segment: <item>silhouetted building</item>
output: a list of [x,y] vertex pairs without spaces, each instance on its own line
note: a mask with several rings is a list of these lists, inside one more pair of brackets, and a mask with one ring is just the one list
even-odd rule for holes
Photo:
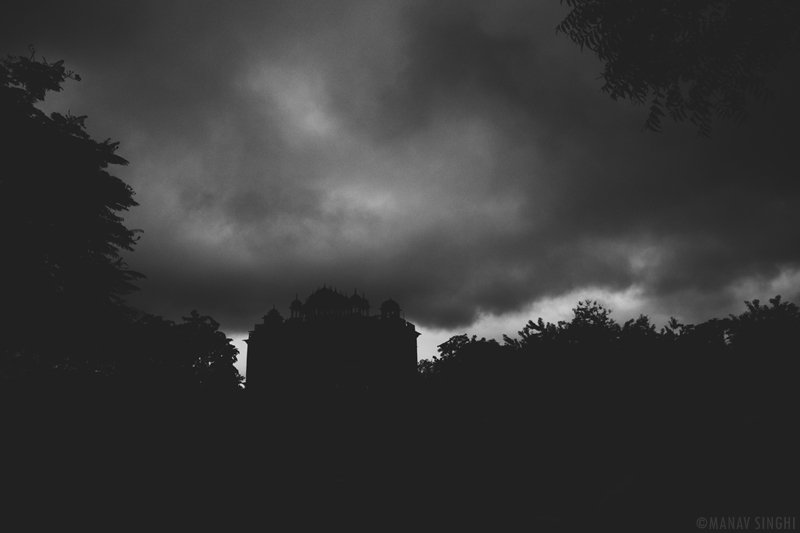
[[247,389],[252,394],[279,392],[282,397],[319,397],[318,393],[332,392],[341,393],[365,391],[390,393],[411,384],[416,373],[418,333],[412,323],[406,321],[397,302],[391,299],[380,305],[380,314],[370,315],[370,305],[366,298],[355,291],[349,296],[324,286],[318,289],[303,302],[296,298],[290,305],[290,316],[287,320],[273,307],[249,334],[247,356]]

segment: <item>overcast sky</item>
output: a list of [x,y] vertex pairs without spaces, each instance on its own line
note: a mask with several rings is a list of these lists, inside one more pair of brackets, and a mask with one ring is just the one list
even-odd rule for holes
[[119,154],[131,163],[112,172],[132,186],[140,206],[125,215],[126,226],[145,231],[128,265],[148,276],[130,302],[143,309],[175,320],[195,309],[214,317],[242,349],[241,337],[275,304],[285,315],[296,292],[302,298],[324,283],[345,291],[364,290],[374,309],[391,296],[421,331],[420,356],[434,355],[436,345],[454,334],[513,335],[531,318],[564,319],[580,298],[596,297],[613,309],[618,321],[645,313],[660,322],[671,315],[691,323],[744,311],[742,300],[780,295],[797,303],[800,289],[800,189],[797,166],[797,71],[792,65],[774,77],[775,102],[753,109],[754,119],[741,127],[716,121],[711,139],[699,139],[692,125],[667,123],[662,134],[641,132],[648,110],[612,100],[600,92],[602,63],[554,29],[569,10],[557,1],[231,1],[219,2],[10,2],[0,18],[0,54],[24,55],[30,43],[49,61],[61,60],[83,78],[48,98],[46,108],[85,116],[92,137],[120,141]]

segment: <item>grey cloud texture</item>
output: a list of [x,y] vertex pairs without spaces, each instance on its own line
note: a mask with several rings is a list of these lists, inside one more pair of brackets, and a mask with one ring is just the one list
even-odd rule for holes
[[[776,102],[755,110],[756,121],[739,128],[718,122],[711,140],[696,140],[692,127],[670,124],[662,135],[640,133],[646,110],[611,101],[599,91],[600,63],[553,30],[567,10],[557,2],[288,1],[284,2],[99,2],[16,4],[1,24],[3,53],[22,54],[30,42],[49,60],[62,59],[84,79],[53,99],[53,106],[89,116],[90,134],[121,141],[120,153],[132,164],[115,172],[133,186],[141,206],[125,217],[129,225],[146,231],[129,264],[149,276],[132,302],[144,309],[174,318],[195,308],[216,318],[230,331],[247,331],[273,303],[285,308],[296,293],[306,294],[324,282],[344,290],[365,289],[374,307],[389,296],[400,302],[409,318],[426,327],[465,328],[483,312],[500,315],[589,286],[621,292],[637,286],[651,311],[699,320],[737,310],[744,286],[758,297],[800,269],[797,203],[799,194],[792,156],[797,105],[785,89],[797,81],[793,71],[776,76]],[[784,283],[786,299],[798,298],[798,288]]]

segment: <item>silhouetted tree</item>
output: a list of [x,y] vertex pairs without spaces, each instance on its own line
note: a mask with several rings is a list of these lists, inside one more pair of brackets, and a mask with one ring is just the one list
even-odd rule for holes
[[169,359],[180,351],[174,322],[148,313],[142,313],[127,324],[118,346],[114,353],[114,374],[123,381],[134,384],[143,389],[152,388],[166,388],[170,386],[171,378],[164,369],[168,364]]
[[153,388],[157,391],[181,393],[190,390],[197,392],[221,392],[238,390],[243,379],[234,365],[237,360],[238,351],[219,329],[219,325],[211,316],[203,316],[194,310],[179,324],[151,314],[144,314],[130,324],[123,339],[125,344],[118,350],[115,372],[121,379],[138,387]]
[[451,382],[469,382],[486,381],[491,379],[503,371],[507,360],[508,346],[502,346],[495,340],[462,334],[451,338],[437,347],[439,355],[434,356],[432,360],[418,363],[418,369],[424,377],[442,379]]
[[779,295],[769,300],[769,305],[762,305],[759,300],[746,301],[747,310],[739,315],[731,315],[725,322],[727,338],[730,347],[731,357],[739,366],[738,382],[743,390],[754,396],[752,401],[766,405],[771,404],[770,409],[774,411],[780,405],[781,409],[796,405],[798,398],[796,383],[796,378],[800,365],[800,361],[796,354],[800,352],[800,343],[796,334],[800,328],[800,307],[790,302],[783,301]]
[[183,317],[183,322],[177,326],[179,352],[174,355],[174,359],[187,374],[191,376],[195,383],[206,390],[215,391],[231,390],[238,388],[243,379],[234,365],[237,360],[238,351],[224,333],[219,330],[219,324],[209,316],[202,316],[194,309],[188,317]]
[[624,350],[629,351],[644,352],[649,350],[653,350],[660,345],[659,333],[656,329],[655,325],[651,323],[649,317],[641,315],[636,319],[630,319],[623,325],[620,334],[621,343]]
[[571,345],[591,346],[593,350],[602,350],[607,351],[615,347],[621,331],[620,327],[611,317],[611,311],[595,301],[585,300],[580,302],[573,310],[573,319],[563,326],[563,333]]
[[435,371],[435,367],[434,362],[430,359],[422,359],[418,361],[417,368],[417,372],[419,377],[424,380],[429,380],[433,376]]
[[576,43],[595,52],[599,59],[606,62],[602,76],[605,82],[602,88],[613,99],[624,98],[641,105],[651,99],[649,116],[643,128],[655,131],[661,130],[661,118],[667,114],[676,122],[687,119],[697,127],[699,136],[709,136],[712,116],[746,120],[748,98],[767,100],[770,94],[764,80],[785,57],[797,52],[800,38],[800,3],[790,0],[565,0],[572,10],[557,27],[557,31],[565,33]]
[[545,323],[541,317],[536,322],[528,321],[522,330],[518,331],[519,339],[513,339],[503,334],[504,343],[517,349],[523,349],[530,348],[537,344],[551,344],[557,342],[560,338],[560,333],[565,323],[563,322],[557,324]]
[[120,251],[134,249],[136,230],[127,229],[118,213],[136,205],[131,187],[107,172],[108,165],[126,165],[126,161],[115,154],[118,143],[94,141],[85,130],[85,117],[53,113],[48,116],[36,106],[51,91],[59,92],[66,79],[80,80],[78,76],[64,68],[63,61],[51,63],[34,59],[32,51],[31,57],[9,57],[0,61],[0,126],[3,156],[0,166],[0,238],[3,254],[0,270],[0,281],[3,285],[2,356],[15,357],[19,354],[42,358],[44,364],[96,365],[100,353],[109,351],[108,344],[128,311],[121,298],[135,289],[134,280],[144,276],[128,269],[119,256]]
[[730,344],[735,348],[754,352],[760,349],[785,349],[798,343],[794,340],[800,327],[800,307],[790,302],[782,301],[780,295],[769,300],[769,305],[762,305],[759,300],[746,301],[747,311],[738,316],[731,315],[728,322]]
[[670,317],[666,325],[661,329],[660,334],[662,338],[675,339],[686,333],[693,326],[683,324],[674,317]]

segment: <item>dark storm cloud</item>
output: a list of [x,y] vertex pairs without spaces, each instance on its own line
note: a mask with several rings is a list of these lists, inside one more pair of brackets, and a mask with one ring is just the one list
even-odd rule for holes
[[798,295],[792,281],[798,268],[798,184],[793,172],[791,127],[799,109],[780,88],[792,86],[791,72],[778,79],[775,105],[756,109],[756,121],[738,129],[719,123],[711,140],[696,140],[693,128],[670,124],[662,135],[640,133],[646,112],[599,93],[600,62],[553,31],[567,10],[556,2],[308,2],[20,3],[8,9],[0,41],[6,53],[21,54],[31,42],[50,60],[63,59],[84,78],[52,101],[86,115],[91,134],[121,141],[120,153],[132,164],[115,172],[133,186],[141,206],[126,216],[129,226],[146,230],[129,263],[149,276],[133,300],[139,307],[176,318],[195,308],[218,318],[229,331],[246,331],[274,302],[284,311],[297,292],[302,297],[324,282],[345,291],[366,290],[374,309],[389,296],[400,302],[410,319],[429,327],[464,327],[483,314],[514,313],[535,302],[593,287],[622,293],[634,287],[650,311],[700,319],[723,313],[748,290],[757,292],[783,287]]
[[429,122],[442,107],[451,107],[456,112],[463,112],[461,107],[471,102],[486,106],[497,100],[526,104],[531,97],[527,73],[534,60],[534,45],[529,35],[491,35],[480,24],[479,14],[464,3],[445,2],[416,5],[403,12],[399,22],[406,27],[403,60],[389,80],[375,82],[374,105],[365,105],[363,94],[353,92],[347,79],[337,79],[332,88],[332,99],[337,110],[356,126],[367,130],[371,137],[390,141],[398,135],[411,134],[430,126]]

